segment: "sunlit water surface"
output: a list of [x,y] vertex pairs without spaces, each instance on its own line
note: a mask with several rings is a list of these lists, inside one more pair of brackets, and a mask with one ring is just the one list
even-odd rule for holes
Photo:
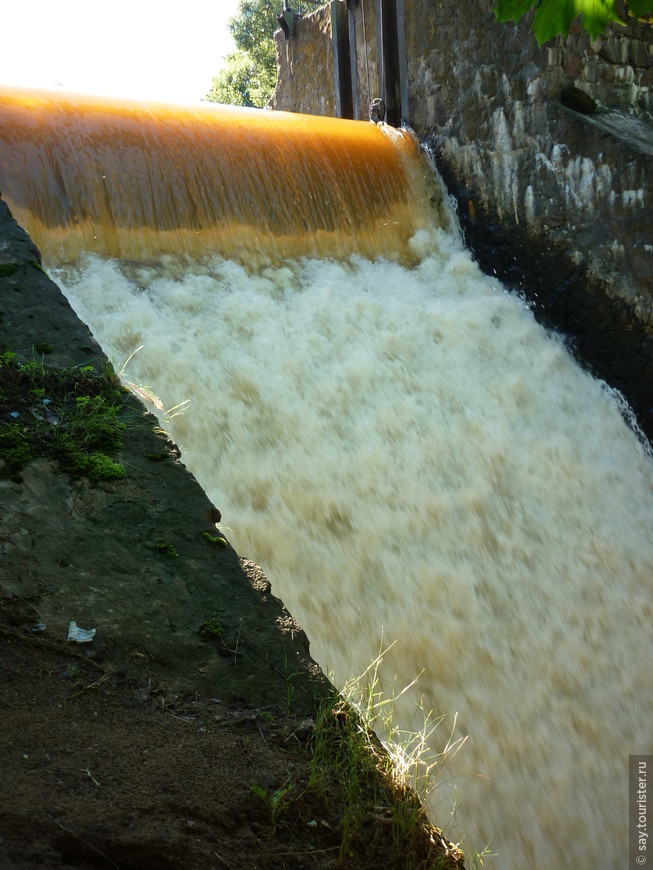
[[383,260],[289,262],[251,274],[235,263],[131,265],[89,256],[77,269],[60,269],[53,274],[119,369],[138,346],[124,373],[131,382],[151,386],[167,408],[190,399],[188,409],[165,425],[183,449],[183,459],[221,511],[226,532],[239,553],[257,560],[311,639],[313,655],[339,684],[365,670],[382,643],[397,642],[381,666],[387,693],[399,690],[423,670],[417,685],[398,702],[400,722],[420,726],[416,703],[447,717],[433,736],[436,750],[445,743],[458,713],[454,736],[470,738],[441,774],[432,813],[451,838],[479,850],[489,841],[500,868],[621,868],[626,845],[628,754],[650,750],[651,699],[650,682],[653,552],[653,462],[620,415],[617,397],[573,363],[562,342],[537,326],[527,306],[480,273],[454,234],[442,231],[424,245],[419,265],[411,270]]

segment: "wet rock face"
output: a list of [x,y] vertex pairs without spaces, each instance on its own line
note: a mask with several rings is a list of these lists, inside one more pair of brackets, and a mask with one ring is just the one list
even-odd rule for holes
[[[492,0],[441,0],[404,0],[411,126],[430,148],[457,204],[467,239],[483,266],[531,297],[541,318],[568,334],[578,352],[597,374],[624,391],[650,436],[653,432],[653,235],[653,194],[648,180],[653,152],[653,25],[642,22],[614,26],[594,42],[576,26],[568,38],[552,40],[540,48],[530,32],[530,15],[518,25],[495,23]],[[333,100],[332,65],[320,71],[315,64],[330,48],[330,26],[324,14],[304,19],[296,41],[293,72],[283,58],[274,107],[322,113],[321,102]],[[363,0],[357,11],[358,60],[376,76],[375,0]],[[367,75],[359,74],[360,106],[368,101]],[[362,6],[365,10],[367,43],[362,30]]]
[[651,391],[653,380],[653,248],[650,228],[653,216],[653,197],[647,179],[653,153],[652,73],[653,28],[645,24],[617,28],[593,42],[581,31],[539,47],[529,30],[530,18],[516,26],[494,23],[492,0],[472,5],[446,0],[435,9],[424,0],[415,0],[406,16],[411,121],[422,140],[428,143],[456,200],[467,238],[483,266],[531,297],[539,317],[567,334],[579,356],[599,375],[625,393],[650,437],[653,430]]
[[[493,23],[492,0],[472,6],[447,0],[435,10],[427,3],[415,0],[412,15],[406,17],[412,122],[419,135],[429,140],[456,187],[467,189],[476,218],[500,223],[506,228],[525,228],[534,239],[547,238],[560,252],[567,251],[576,263],[584,262],[590,274],[608,282],[644,322],[652,325],[653,258],[646,242],[653,208],[646,175],[653,151],[653,115],[650,111],[653,46],[653,30],[643,25],[617,29],[592,43],[587,34],[578,33],[538,48],[526,22],[517,26]],[[598,109],[591,113],[569,105],[568,96],[572,88],[594,101]]]

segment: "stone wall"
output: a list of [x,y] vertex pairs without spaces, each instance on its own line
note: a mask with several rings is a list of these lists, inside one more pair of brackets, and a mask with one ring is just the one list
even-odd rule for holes
[[269,107],[278,110],[290,111],[331,117],[335,116],[335,101],[331,36],[331,16],[329,6],[325,6],[306,17],[297,19],[295,25],[295,38],[287,41],[280,29],[276,34],[276,44],[278,79]]
[[[653,25],[648,21],[615,26],[594,41],[577,26],[567,39],[558,38],[539,48],[530,31],[530,15],[518,25],[495,23],[492,0],[439,0],[404,0],[411,127],[434,154],[441,173],[459,205],[459,217],[469,244],[483,267],[531,296],[537,316],[566,333],[577,353],[597,374],[624,391],[649,435],[653,432],[653,195],[649,183],[653,154]],[[292,74],[280,51],[280,75],[272,106],[291,110],[334,114],[329,7],[299,21]],[[362,112],[377,93],[375,0],[363,0],[356,12],[360,104]]]
[[[653,153],[653,125],[647,123],[653,53],[653,30],[641,28],[649,42],[613,32],[593,45],[585,33],[538,48],[526,22],[517,26],[494,23],[491,0],[476,4],[474,13],[464,4],[446,0],[437,6],[417,0],[412,6],[415,14],[406,16],[412,123],[418,135],[431,141],[446,172],[469,192],[471,218],[497,220],[507,229],[518,228],[569,253],[574,263],[584,262],[595,277],[610,275],[614,288],[647,324],[653,325],[653,252],[649,228],[653,210],[647,175]],[[563,104],[570,86],[613,108],[604,114],[583,114]],[[631,54],[650,65],[637,68],[618,61]],[[626,112],[635,107],[643,119],[639,120]]]

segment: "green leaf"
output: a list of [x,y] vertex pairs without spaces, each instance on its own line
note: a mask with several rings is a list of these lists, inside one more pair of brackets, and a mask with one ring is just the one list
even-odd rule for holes
[[619,22],[620,19],[614,8],[614,0],[583,0],[580,4],[583,18],[582,23],[583,27],[594,39],[605,30],[609,22]]
[[614,0],[561,0],[541,0],[536,9],[533,30],[539,45],[560,34],[567,37],[571,23],[580,13],[582,17],[582,27],[594,38],[604,31],[609,21],[619,21],[618,17],[614,11]]
[[542,0],[536,4],[534,21],[532,28],[539,46],[559,34],[567,37],[571,23],[578,14],[577,8],[578,0]]
[[632,15],[636,18],[651,16],[653,13],[653,4],[652,0],[628,0],[628,8]]
[[267,796],[267,791],[263,788],[255,784],[252,784],[251,789],[252,793],[263,800],[266,800]]
[[[614,8],[614,0],[535,0],[496,0],[495,13],[497,21],[517,21],[532,8],[536,8],[532,29],[539,46],[558,35],[567,36],[572,23],[578,16],[582,16],[581,22],[582,28],[594,38],[605,30],[610,21],[621,21]],[[653,0],[631,0],[628,5],[634,17],[650,14],[653,10]]]
[[516,23],[527,12],[535,5],[532,0],[497,0],[495,7],[495,11],[496,21],[503,22],[511,20]]

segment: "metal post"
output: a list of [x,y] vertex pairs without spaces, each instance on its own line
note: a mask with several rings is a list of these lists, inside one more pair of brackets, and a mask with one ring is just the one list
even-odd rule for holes
[[359,105],[358,73],[357,68],[357,52],[356,33],[355,10],[351,5],[348,10],[349,24],[349,41],[352,95],[352,109],[353,119],[360,120]]
[[375,0],[376,22],[377,50],[378,83],[380,100],[381,99],[385,105],[386,99],[385,67],[383,31],[383,4],[382,0]]
[[335,109],[336,117],[341,118],[342,114],[341,83],[340,79],[339,46],[339,31],[337,23],[337,10],[338,0],[331,0],[330,6],[331,10],[332,51],[333,57],[333,67],[335,98]]
[[401,125],[405,127],[409,127],[409,110],[407,57],[405,33],[405,7],[404,0],[396,0],[397,20],[397,37],[398,43],[401,113]]

